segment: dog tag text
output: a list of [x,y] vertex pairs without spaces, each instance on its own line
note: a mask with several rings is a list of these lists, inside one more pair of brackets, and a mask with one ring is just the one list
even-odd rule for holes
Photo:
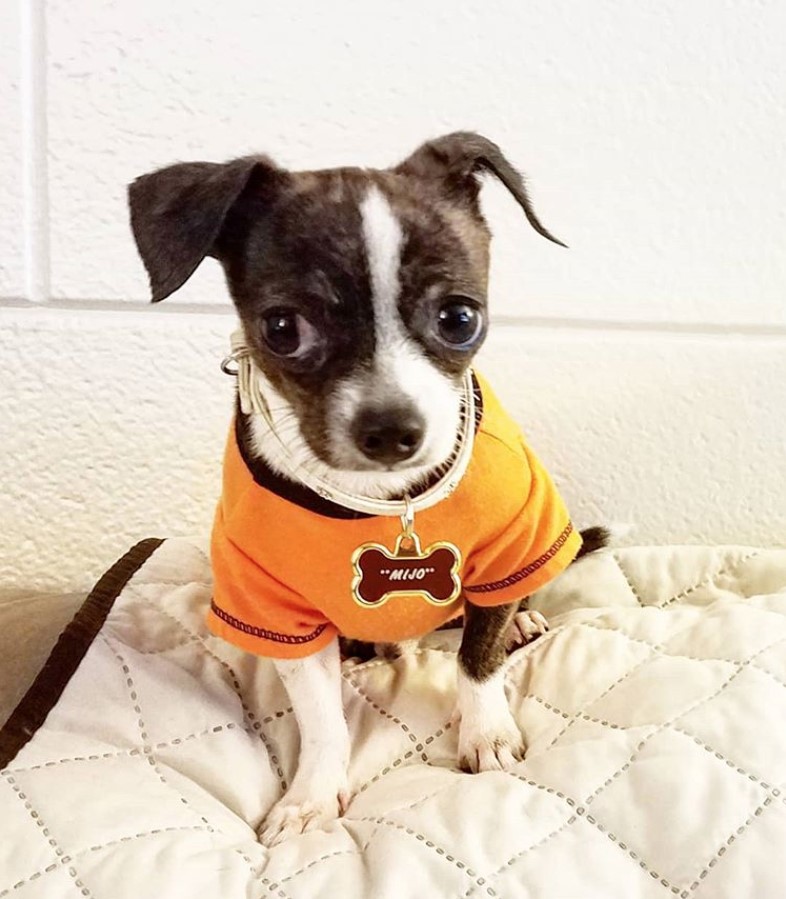
[[457,547],[447,542],[438,542],[422,551],[416,534],[400,535],[392,552],[380,544],[372,543],[361,545],[352,556],[355,575],[352,585],[353,597],[358,604],[365,607],[378,607],[397,595],[418,595],[434,605],[447,605],[457,599],[461,591],[459,572],[461,556]]

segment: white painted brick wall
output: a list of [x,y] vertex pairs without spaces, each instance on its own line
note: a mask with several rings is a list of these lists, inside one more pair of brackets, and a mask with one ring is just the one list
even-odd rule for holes
[[[387,6],[355,0],[274,5],[243,0],[134,0],[0,0],[0,463],[0,588],[84,587],[133,540],[147,535],[204,532],[212,515],[231,387],[215,367],[233,320],[212,304],[227,304],[220,272],[211,262],[167,308],[147,308],[145,280],[127,229],[125,182],[151,167],[180,159],[220,159],[260,150],[293,167],[392,163],[426,138],[456,128],[476,128],[495,138],[526,172],[543,221],[573,247],[568,252],[538,239],[500,188],[488,187],[485,202],[494,227],[493,302],[498,321],[483,364],[559,479],[581,525],[612,517],[636,521],[638,540],[786,543],[786,252],[786,170],[786,6],[776,0],[683,3],[555,0],[548,4],[471,0],[460,5],[407,0]],[[33,291],[49,303],[19,305]],[[43,229],[23,228],[44,213]]]
[[20,35],[21,27],[18,4],[7,0],[0,0],[0,232],[0,296],[21,297],[23,292],[24,264],[21,178],[22,158],[21,80]]

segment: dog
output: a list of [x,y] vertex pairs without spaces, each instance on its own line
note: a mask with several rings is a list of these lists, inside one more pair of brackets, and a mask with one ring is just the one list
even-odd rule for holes
[[[365,640],[387,649],[463,616],[463,634],[458,659],[458,762],[470,772],[509,768],[524,757],[524,742],[504,693],[503,664],[507,652],[545,631],[546,619],[522,607],[522,600],[578,557],[606,543],[602,528],[576,533],[550,480],[484,383],[472,373],[472,362],[488,331],[489,230],[479,203],[482,174],[492,175],[506,187],[537,233],[561,244],[538,220],[522,178],[495,143],[478,134],[461,131],[427,142],[400,164],[384,171],[355,168],[288,172],[263,155],[223,163],[182,162],[142,176],[128,186],[131,227],[150,280],[153,303],[181,288],[207,255],[222,263],[265,414],[237,408],[225,458],[224,490],[213,534],[215,592],[208,623],[213,632],[252,652],[272,656],[290,698],[302,737],[299,764],[291,785],[260,827],[260,839],[269,846],[330,821],[346,808],[349,737],[342,707],[339,636]],[[411,496],[413,504],[455,464],[458,434],[475,435],[470,466],[452,495],[415,518],[436,538],[451,537],[450,551],[465,556],[463,593],[446,608],[427,592],[400,596],[394,591],[381,608],[362,608],[349,597],[349,554],[371,532],[389,546],[396,534],[396,518],[376,518],[346,507],[298,476],[299,471],[342,494],[382,501]],[[491,493],[481,505],[464,485]],[[486,527],[483,547],[468,545]],[[495,488],[504,468],[506,484]]]

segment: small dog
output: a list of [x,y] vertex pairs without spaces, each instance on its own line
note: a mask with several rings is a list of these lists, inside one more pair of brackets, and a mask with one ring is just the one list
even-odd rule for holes
[[[487,293],[490,232],[479,207],[480,174],[492,174],[506,186],[537,233],[560,244],[538,221],[521,177],[493,142],[475,133],[455,133],[424,144],[400,165],[384,171],[353,168],[308,172],[288,172],[261,155],[224,163],[180,163],[140,177],[128,188],[132,228],[157,303],[182,286],[208,254],[221,261],[265,405],[265,414],[237,410],[225,458],[224,489],[213,535],[215,594],[208,622],[214,632],[253,652],[272,656],[290,697],[302,738],[296,778],[259,830],[262,841],[271,845],[336,817],[346,805],[349,740],[341,702],[339,635],[385,645],[417,637],[463,614],[464,630],[458,661],[459,764],[472,772],[507,768],[523,757],[525,743],[506,703],[502,666],[507,651],[546,630],[543,617],[521,609],[521,600],[565,568],[576,557],[605,543],[602,528],[577,534],[552,484],[485,383],[473,375],[474,422],[466,423],[468,397],[462,390],[487,330]],[[468,470],[454,492],[431,510],[419,512],[417,527],[464,556],[463,592],[457,601],[442,606],[426,593],[392,596],[383,608],[362,608],[350,598],[349,555],[369,538],[393,542],[395,520],[357,513],[298,479],[301,471],[340,492],[380,500],[418,496],[436,484],[457,458],[457,435],[473,429],[475,443]]]

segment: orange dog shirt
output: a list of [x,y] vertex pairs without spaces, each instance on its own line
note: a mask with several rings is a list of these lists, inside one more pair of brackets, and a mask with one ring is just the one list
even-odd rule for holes
[[[216,512],[211,545],[214,593],[207,621],[210,631],[242,649],[264,656],[295,659],[317,652],[338,634],[370,642],[394,642],[424,635],[462,613],[462,599],[437,607],[418,595],[395,595],[380,607],[361,607],[350,594],[354,573],[351,560],[356,547],[372,541],[392,549],[400,530],[399,518],[317,512],[256,481],[241,455],[233,426],[227,443],[223,474],[223,493]],[[464,593],[473,604],[484,606],[506,604],[526,597],[561,573],[577,555],[582,542],[550,478],[484,380],[477,378],[482,413],[469,466],[455,491],[435,506],[417,513],[414,525],[424,550],[435,541],[449,541],[459,548],[463,559],[461,577]]]

